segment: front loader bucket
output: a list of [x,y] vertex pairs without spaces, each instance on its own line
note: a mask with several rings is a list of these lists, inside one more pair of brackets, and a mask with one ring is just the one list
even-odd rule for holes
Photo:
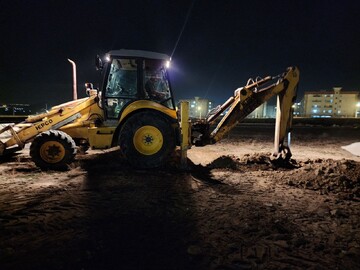
[[22,142],[14,129],[12,124],[11,124],[4,127],[0,130],[0,156],[11,154],[24,148],[24,143]]

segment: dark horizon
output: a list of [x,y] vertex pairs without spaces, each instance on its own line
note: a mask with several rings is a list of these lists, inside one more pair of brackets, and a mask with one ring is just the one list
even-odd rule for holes
[[171,75],[174,94],[177,100],[198,96],[210,99],[217,103],[222,103],[239,87],[244,86],[250,77],[281,74],[288,66],[297,65],[301,70],[298,100],[305,91],[329,90],[336,86],[342,86],[344,90],[359,91],[360,47],[357,12],[360,5],[355,1],[304,1],[293,3],[285,3],[277,0],[269,2],[261,1],[253,1],[246,3],[235,1],[224,2],[199,0],[191,1],[153,1],[144,3],[140,1],[107,1],[103,3],[88,0],[85,5],[80,1],[62,2],[44,1],[33,3],[15,0],[2,3],[0,12],[1,18],[0,28],[2,35],[0,76],[1,88],[0,103],[43,103],[54,105],[70,100],[72,96],[72,73],[67,58],[74,60],[77,64],[79,97],[85,96],[84,82],[93,82],[94,86],[98,86],[99,76],[95,70],[94,59],[97,54],[103,54],[113,49],[139,49],[171,54],[182,28],[189,8],[193,4],[189,19],[173,56]]

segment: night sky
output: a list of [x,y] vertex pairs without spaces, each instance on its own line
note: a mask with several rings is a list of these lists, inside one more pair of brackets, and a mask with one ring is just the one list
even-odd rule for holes
[[0,103],[23,103],[56,105],[72,98],[72,78],[71,65],[67,62],[67,58],[73,59],[78,65],[78,81],[79,95],[84,96],[84,82],[93,82],[97,87],[100,74],[95,70],[94,61],[96,54],[103,54],[112,49],[138,49],[155,51],[171,55],[190,7],[193,6],[184,31],[173,56],[171,75],[175,98],[180,99],[200,96],[220,103],[226,100],[236,88],[245,85],[248,77],[275,75],[284,71],[287,66],[297,65],[301,71],[299,99],[304,91],[330,89],[334,86],[343,86],[345,90],[360,90],[360,32],[359,1],[335,0],[297,1],[183,0],[157,0],[97,1],[93,0],[49,1],[45,0],[35,1],[1,0],[0,5]]

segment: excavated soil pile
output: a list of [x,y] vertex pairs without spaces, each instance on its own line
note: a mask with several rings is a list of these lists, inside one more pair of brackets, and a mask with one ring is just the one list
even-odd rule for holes
[[213,169],[227,169],[240,170],[240,165],[239,159],[234,156],[221,156],[213,161],[207,165],[208,168]]
[[321,194],[327,194],[332,193],[337,194],[343,199],[360,201],[360,163],[350,160],[319,159],[302,161],[297,162],[293,159],[288,163],[281,167],[278,163],[271,160],[271,153],[255,153],[253,154],[246,154],[241,157],[236,157],[232,155],[228,156],[223,155],[206,166],[211,169],[231,169],[237,171],[277,171],[278,173],[275,178],[276,182],[300,188],[303,188],[317,191]]
[[330,159],[322,160],[324,159],[317,159],[315,160],[309,160],[299,163],[300,168],[294,171],[292,174],[288,175],[283,174],[281,180],[289,185],[314,190],[322,194],[334,193],[339,195],[342,199],[346,199],[360,201],[360,163],[350,160],[343,160],[337,161]]

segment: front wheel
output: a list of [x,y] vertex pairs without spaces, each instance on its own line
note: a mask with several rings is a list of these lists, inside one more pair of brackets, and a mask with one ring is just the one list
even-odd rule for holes
[[76,146],[74,140],[67,134],[61,131],[50,130],[40,134],[35,138],[30,147],[30,155],[37,166],[43,169],[61,170],[66,168],[68,164],[72,162],[76,153]]
[[130,117],[126,122],[120,132],[119,142],[121,151],[129,162],[135,167],[140,168],[154,168],[163,165],[175,148],[175,138],[174,131],[169,122],[161,114],[153,112],[140,112]]

